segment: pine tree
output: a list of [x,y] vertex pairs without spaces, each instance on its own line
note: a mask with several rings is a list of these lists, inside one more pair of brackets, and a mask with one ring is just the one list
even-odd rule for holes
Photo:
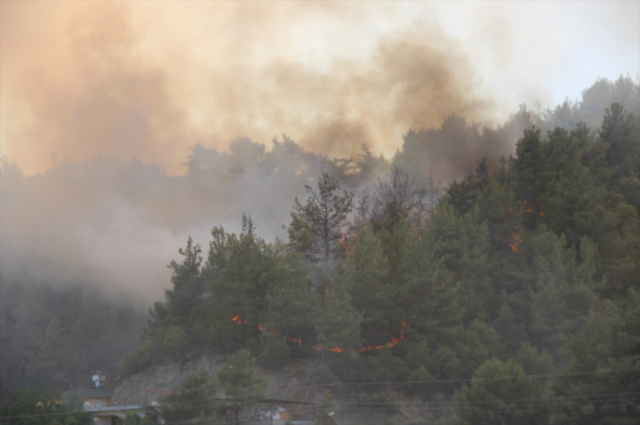
[[541,386],[539,381],[535,379],[527,379],[521,366],[511,362],[503,362],[493,358],[480,366],[474,374],[471,385],[456,393],[453,397],[456,403],[456,413],[470,424],[487,425],[500,425],[519,424],[528,425],[547,424],[547,415],[541,395]]
[[592,423],[604,423],[617,425],[638,423],[638,415],[640,376],[640,293],[630,289],[628,300],[618,306],[607,302],[592,313],[579,333],[568,341],[566,353],[568,364],[559,370],[553,384],[555,411],[551,416],[552,423],[562,425]]
[[228,352],[237,351],[251,341],[256,344],[260,334],[259,326],[264,321],[267,307],[265,300],[269,282],[264,277],[274,266],[276,261],[269,246],[261,239],[256,236],[253,223],[249,217],[243,216],[242,233],[238,236],[226,233],[220,228],[213,228],[214,241],[210,244],[209,260],[204,268],[210,294],[197,323],[209,327],[211,339]]
[[[308,196],[307,203],[303,206],[296,197],[292,214],[293,222],[303,221],[313,235],[316,243],[320,244],[325,270],[330,271],[330,261],[331,247],[341,238],[341,230],[346,224],[346,219],[352,208],[353,194],[341,189],[338,181],[324,172],[318,181],[318,189],[314,190],[311,186],[305,185]],[[304,240],[293,242],[301,246],[308,246],[308,236],[304,236]],[[300,235],[307,235],[303,231]]]
[[327,294],[324,308],[318,306],[314,311],[314,319],[315,327],[318,333],[316,338],[318,346],[316,348],[321,351],[346,352],[359,349],[362,343],[361,329],[361,325],[363,318],[361,313],[353,307],[351,298],[348,292],[344,291],[340,292],[336,291],[332,291]]
[[[257,401],[264,398],[267,390],[267,385],[264,378],[255,376],[255,359],[251,357],[250,352],[245,349],[241,349],[235,354],[228,357],[226,363],[220,367],[217,373],[217,377],[224,389],[226,397],[241,401],[244,408],[249,408],[254,406]],[[238,422],[239,411],[240,404],[233,400],[232,405],[232,425]]]
[[[270,341],[270,346],[281,352],[280,356],[284,355],[286,361],[290,353],[298,356],[309,354],[310,347],[313,341],[313,323],[310,312],[313,310],[315,302],[311,292],[311,279],[309,270],[302,262],[299,255],[289,252],[281,243],[276,243],[273,247],[274,265],[263,276],[268,288],[265,297],[266,305],[265,322],[261,325],[263,338]],[[280,359],[272,357],[278,353],[271,353],[271,363],[280,363]],[[268,353],[262,353],[264,357]]]
[[346,258],[336,271],[334,282],[338,293],[349,293],[352,306],[362,315],[361,328],[361,333],[366,346],[377,346],[385,344],[398,335],[401,330],[400,322],[403,320],[395,309],[395,293],[392,283],[388,281],[389,269],[388,263],[379,240],[374,236],[372,228],[367,222],[357,229],[355,237],[347,241],[348,246]]
[[209,422],[214,421],[217,417],[217,410],[221,407],[213,400],[217,390],[217,384],[211,378],[209,374],[203,366],[197,372],[191,375],[183,382],[174,388],[168,396],[164,397],[159,397],[159,407],[162,414],[162,418],[168,423],[183,423],[191,421],[198,422]]
[[179,252],[184,258],[182,263],[172,261],[168,267],[174,271],[171,280],[173,284],[173,289],[165,291],[170,324],[183,325],[188,323],[191,312],[198,304],[202,295],[204,290],[200,272],[200,267],[202,262],[201,249],[198,244],[194,246],[191,237],[189,237],[185,249],[180,248]]

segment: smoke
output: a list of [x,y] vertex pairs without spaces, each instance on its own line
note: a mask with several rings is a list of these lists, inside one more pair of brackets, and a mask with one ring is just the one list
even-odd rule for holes
[[[407,128],[439,125],[447,114],[456,113],[471,119],[485,120],[492,103],[474,94],[476,82],[471,64],[454,40],[444,35],[436,25],[412,25],[390,31],[377,31],[369,22],[394,13],[392,8],[384,7],[355,10],[353,5],[313,3],[307,5],[247,3],[195,3],[172,7],[142,3],[94,2],[48,4],[3,2],[3,86],[2,135],[3,151],[29,174],[42,171],[50,165],[52,151],[60,158],[89,161],[99,154],[127,159],[138,157],[159,164],[171,174],[184,174],[184,160],[195,143],[225,151],[229,140],[242,134],[264,143],[283,131],[293,135],[305,148],[333,156],[351,156],[366,142],[375,153],[392,154],[401,144],[401,135]],[[28,38],[24,27],[38,27],[39,36]]]
[[353,190],[355,185],[370,185],[385,172],[388,163],[382,159],[363,155],[359,160],[337,163],[303,149],[284,136],[281,141],[274,140],[271,151],[266,152],[265,146],[245,138],[235,139],[230,146],[230,153],[195,145],[188,159],[188,173],[180,176],[170,176],[158,166],[134,159],[129,161],[99,155],[93,162],[63,161],[41,174],[25,176],[16,165],[3,160],[0,176],[1,217],[0,228],[0,278],[16,282],[37,282],[58,285],[83,283],[100,286],[112,295],[128,293],[140,302],[162,298],[164,288],[170,288],[170,270],[165,267],[172,260],[181,261],[178,251],[190,234],[201,246],[206,257],[211,229],[217,225],[236,233],[240,230],[242,214],[251,216],[261,237],[270,240],[287,237],[282,225],[288,225],[294,196],[304,199],[304,183],[313,185],[324,171],[341,177],[343,187]]
[[[474,16],[446,15],[436,3],[283,2],[0,2],[0,149],[16,166],[4,161],[1,180],[0,267],[3,279],[50,282],[54,284],[90,282],[115,291],[126,290],[145,300],[161,298],[163,288],[170,286],[168,265],[190,233],[205,249],[214,224],[238,231],[242,212],[252,216],[264,238],[283,237],[294,196],[304,196],[303,184],[313,184],[323,171],[334,174],[349,190],[370,185],[383,175],[395,151],[394,161],[421,178],[432,176],[447,181],[473,172],[476,161],[510,153],[522,128],[532,122],[523,114],[491,133],[472,123],[496,125],[511,109],[502,76],[531,50],[510,42],[515,26],[508,12]],[[490,47],[478,38],[463,44],[456,29],[464,27],[490,34]],[[286,138],[266,146],[274,134],[289,133],[296,142]],[[495,71],[499,85],[486,82]],[[527,72],[538,73],[541,69],[530,65]]]

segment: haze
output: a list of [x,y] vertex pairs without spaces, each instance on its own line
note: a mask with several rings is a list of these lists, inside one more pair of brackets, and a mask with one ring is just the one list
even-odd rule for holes
[[[499,126],[524,103],[538,109],[581,97],[580,92],[600,78],[616,79],[622,74],[636,77],[640,71],[640,2],[403,2],[105,2],[1,1],[0,8],[0,154],[7,159],[3,170],[1,240],[3,276],[28,280],[91,281],[107,287],[129,290],[146,299],[157,299],[169,284],[167,265],[189,234],[205,246],[213,224],[238,228],[242,211],[253,216],[260,234],[269,238],[282,234],[294,197],[304,192],[302,187],[332,167],[327,158],[358,155],[365,144],[381,164],[400,148],[407,130],[437,127],[452,113],[483,125]],[[240,156],[229,156],[230,141],[243,135],[272,149],[271,139],[286,132],[302,149],[281,162],[279,174],[269,177],[251,165],[233,178],[208,180],[206,185],[196,185],[187,173],[190,158],[210,158],[209,169],[226,167]],[[425,171],[446,182],[469,171],[449,164],[450,152],[425,165]],[[382,172],[374,169],[357,185],[372,185]],[[512,144],[493,147],[491,153],[509,155]],[[261,147],[244,144],[245,153]]]
[[634,76],[639,72],[639,2],[512,2],[405,2],[73,2],[3,1],[1,19],[1,150],[28,175],[44,171],[52,165],[52,151],[57,159],[90,161],[99,153],[126,159],[134,157],[160,165],[172,175],[185,173],[185,159],[194,143],[226,151],[229,139],[242,135],[264,143],[285,131],[307,149],[338,156],[351,155],[365,142],[376,153],[392,156],[408,129],[440,125],[446,115],[453,112],[482,123],[500,123],[521,104],[551,106],[566,99],[578,99],[581,91],[600,77],[614,79],[627,72]]

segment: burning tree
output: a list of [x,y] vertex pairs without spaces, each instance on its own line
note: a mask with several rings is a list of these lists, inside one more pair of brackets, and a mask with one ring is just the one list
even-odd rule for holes
[[423,189],[419,188],[414,179],[410,178],[409,174],[405,171],[397,167],[393,167],[391,171],[383,181],[379,182],[376,186],[376,196],[375,209],[380,214],[384,214],[393,204],[397,204],[397,207],[407,215],[411,215],[418,212],[423,206],[424,201],[427,196],[427,192]]

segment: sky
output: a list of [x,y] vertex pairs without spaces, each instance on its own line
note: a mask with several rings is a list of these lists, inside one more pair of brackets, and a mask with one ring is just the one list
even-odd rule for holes
[[616,79],[621,75],[640,73],[640,1],[486,2],[297,2],[279,1],[245,2],[101,1],[4,1],[0,2],[0,154],[17,163],[26,175],[41,173],[60,160],[90,161],[99,154],[157,164],[171,175],[183,174],[190,147],[196,144],[225,151],[232,138],[243,135],[267,145],[274,136],[286,133],[307,149],[332,156],[350,156],[365,142],[375,153],[390,157],[402,145],[402,136],[410,128],[439,126],[445,116],[453,112],[487,125],[501,123],[524,102],[530,107],[551,107],[567,99],[579,99],[581,91],[600,78]]

